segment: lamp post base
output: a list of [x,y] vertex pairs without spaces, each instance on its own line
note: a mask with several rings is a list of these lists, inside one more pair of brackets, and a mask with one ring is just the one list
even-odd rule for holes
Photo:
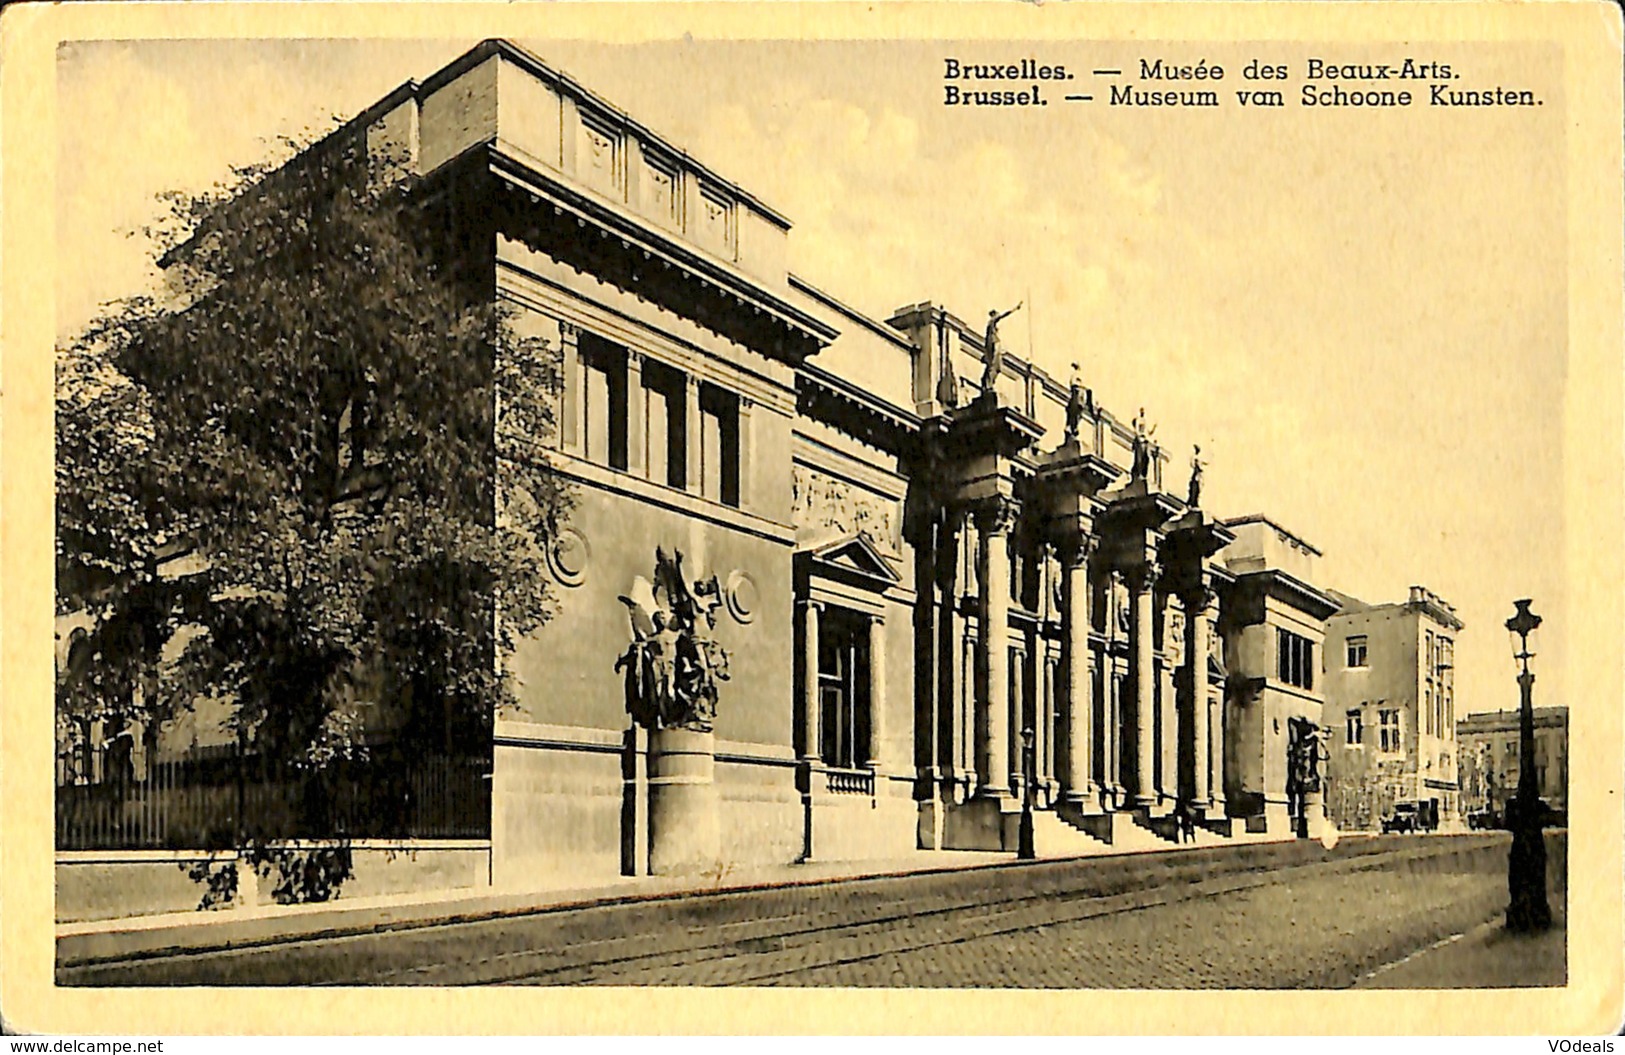
[[1538,802],[1529,807],[1515,802],[1508,807],[1516,811],[1513,820],[1513,839],[1509,857],[1508,887],[1510,899],[1506,914],[1506,929],[1515,932],[1533,932],[1547,930],[1552,924],[1552,914],[1547,900],[1546,877],[1546,851],[1540,819],[1544,804]]
[[1036,856],[1034,821],[1030,805],[1023,809],[1020,817],[1018,831],[1018,840],[1017,859],[1022,860],[1034,860]]

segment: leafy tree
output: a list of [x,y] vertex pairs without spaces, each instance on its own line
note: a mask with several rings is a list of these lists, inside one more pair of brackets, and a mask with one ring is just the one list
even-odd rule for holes
[[[131,709],[135,697],[154,720],[208,698],[233,700],[232,728],[269,774],[299,773],[315,825],[355,760],[385,741],[404,763],[423,754],[489,754],[489,718],[513,697],[503,658],[552,611],[542,555],[570,506],[570,494],[544,458],[560,376],[556,348],[520,334],[494,294],[494,238],[477,201],[411,175],[397,159],[368,152],[364,130],[346,126],[283,163],[248,166],[206,193],[165,195],[166,215],[148,231],[159,248],[169,294],[114,303],[58,356],[58,609],[92,616],[82,660],[60,678],[59,708],[78,711]],[[166,643],[183,627],[195,627],[156,690],[139,695],[131,687],[154,671]],[[368,773],[399,772],[404,766],[371,765]]]

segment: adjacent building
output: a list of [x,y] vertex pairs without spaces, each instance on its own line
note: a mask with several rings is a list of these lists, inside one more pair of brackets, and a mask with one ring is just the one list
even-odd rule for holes
[[[1483,823],[1497,825],[1504,816],[1507,801],[1516,793],[1520,769],[1520,715],[1514,710],[1470,714],[1459,720],[1456,727],[1462,807],[1469,815],[1476,814]],[[1540,798],[1562,817],[1566,819],[1568,778],[1568,711],[1566,707],[1538,707],[1533,710],[1537,778]]]
[[1335,594],[1341,606],[1326,624],[1325,715],[1331,731],[1327,811],[1340,828],[1375,831],[1398,803],[1416,803],[1420,816],[1437,816],[1441,827],[1461,822],[1454,688],[1455,643],[1464,626],[1451,605],[1423,586],[1411,586],[1406,601],[1371,605],[1345,594]]

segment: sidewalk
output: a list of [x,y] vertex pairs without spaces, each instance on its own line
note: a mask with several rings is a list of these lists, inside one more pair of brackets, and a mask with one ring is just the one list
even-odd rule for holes
[[964,852],[947,854],[922,851],[904,858],[780,865],[676,877],[616,877],[583,886],[560,877],[527,890],[469,888],[401,894],[300,905],[266,905],[209,912],[182,912],[56,924],[58,964],[149,956],[190,949],[235,948],[312,938],[463,922],[596,905],[738,891],[1015,865],[1011,854]]
[[1566,985],[1567,980],[1566,951],[1566,919],[1560,898],[1554,898],[1552,929],[1539,934],[1525,935],[1509,933],[1500,917],[1374,971],[1353,987],[1363,989],[1519,988]]

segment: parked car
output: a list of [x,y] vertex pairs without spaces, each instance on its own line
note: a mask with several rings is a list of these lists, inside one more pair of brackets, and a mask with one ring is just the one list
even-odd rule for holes
[[1383,834],[1413,833],[1418,830],[1418,818],[1415,804],[1409,803],[1398,803],[1394,808],[1394,813],[1382,822],[1382,830]]
[[1502,821],[1496,810],[1489,808],[1484,808],[1468,812],[1467,819],[1468,828],[1478,830],[1494,830],[1502,827]]

